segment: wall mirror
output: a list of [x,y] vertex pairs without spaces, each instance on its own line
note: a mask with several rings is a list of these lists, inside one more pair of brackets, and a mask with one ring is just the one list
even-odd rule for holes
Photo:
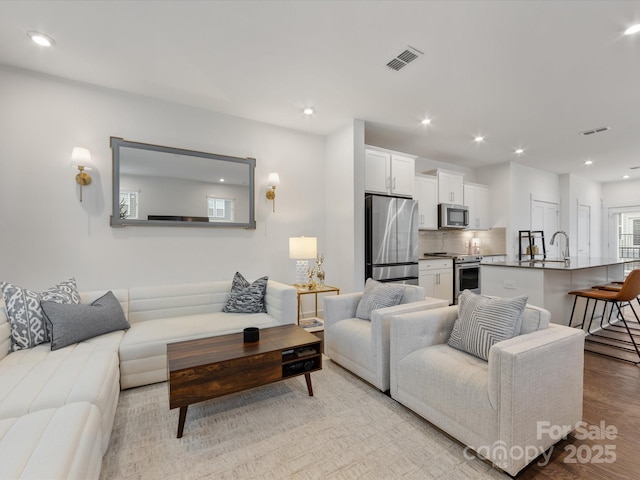
[[255,229],[255,200],[254,187],[255,159],[234,157],[130,141],[111,136],[111,145],[113,161],[113,192],[111,226],[150,226],[233,227]]

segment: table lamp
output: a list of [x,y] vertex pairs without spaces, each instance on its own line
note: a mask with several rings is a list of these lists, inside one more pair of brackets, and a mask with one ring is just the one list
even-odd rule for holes
[[291,237],[289,240],[289,258],[293,259],[297,259],[296,268],[296,284],[305,285],[308,283],[308,270],[309,266],[308,259],[316,258],[317,254],[317,237]]

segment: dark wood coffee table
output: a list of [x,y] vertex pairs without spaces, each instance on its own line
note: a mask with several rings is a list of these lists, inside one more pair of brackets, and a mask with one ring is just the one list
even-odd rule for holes
[[243,332],[167,344],[167,362],[170,409],[180,408],[177,438],[182,437],[187,410],[189,405],[301,375],[305,375],[309,395],[313,396],[310,373],[322,369],[321,342],[319,338],[296,325],[285,325],[261,329],[259,342],[243,343]]

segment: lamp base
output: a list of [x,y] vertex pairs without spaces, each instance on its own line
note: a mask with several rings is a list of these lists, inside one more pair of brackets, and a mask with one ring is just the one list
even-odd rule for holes
[[296,265],[296,284],[305,285],[309,282],[308,273],[309,264],[308,260],[297,260]]

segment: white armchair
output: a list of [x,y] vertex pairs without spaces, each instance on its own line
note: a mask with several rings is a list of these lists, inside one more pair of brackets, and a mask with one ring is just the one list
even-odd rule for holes
[[447,342],[458,314],[458,306],[404,314],[392,317],[390,340],[390,391],[393,398],[489,460],[497,467],[512,475],[516,474],[539,455],[561,439],[555,426],[561,426],[562,436],[573,430],[582,418],[584,331],[549,323],[550,312],[527,304],[519,336],[493,344],[490,350],[488,362],[448,346]]
[[356,311],[363,293],[361,292],[328,297],[324,298],[324,351],[333,361],[341,365],[382,391],[389,390],[389,320],[392,315],[430,308],[442,307],[448,305],[448,301],[429,298],[425,300],[425,291],[422,287],[407,285],[400,305],[378,309],[372,312],[370,321],[356,318]]

